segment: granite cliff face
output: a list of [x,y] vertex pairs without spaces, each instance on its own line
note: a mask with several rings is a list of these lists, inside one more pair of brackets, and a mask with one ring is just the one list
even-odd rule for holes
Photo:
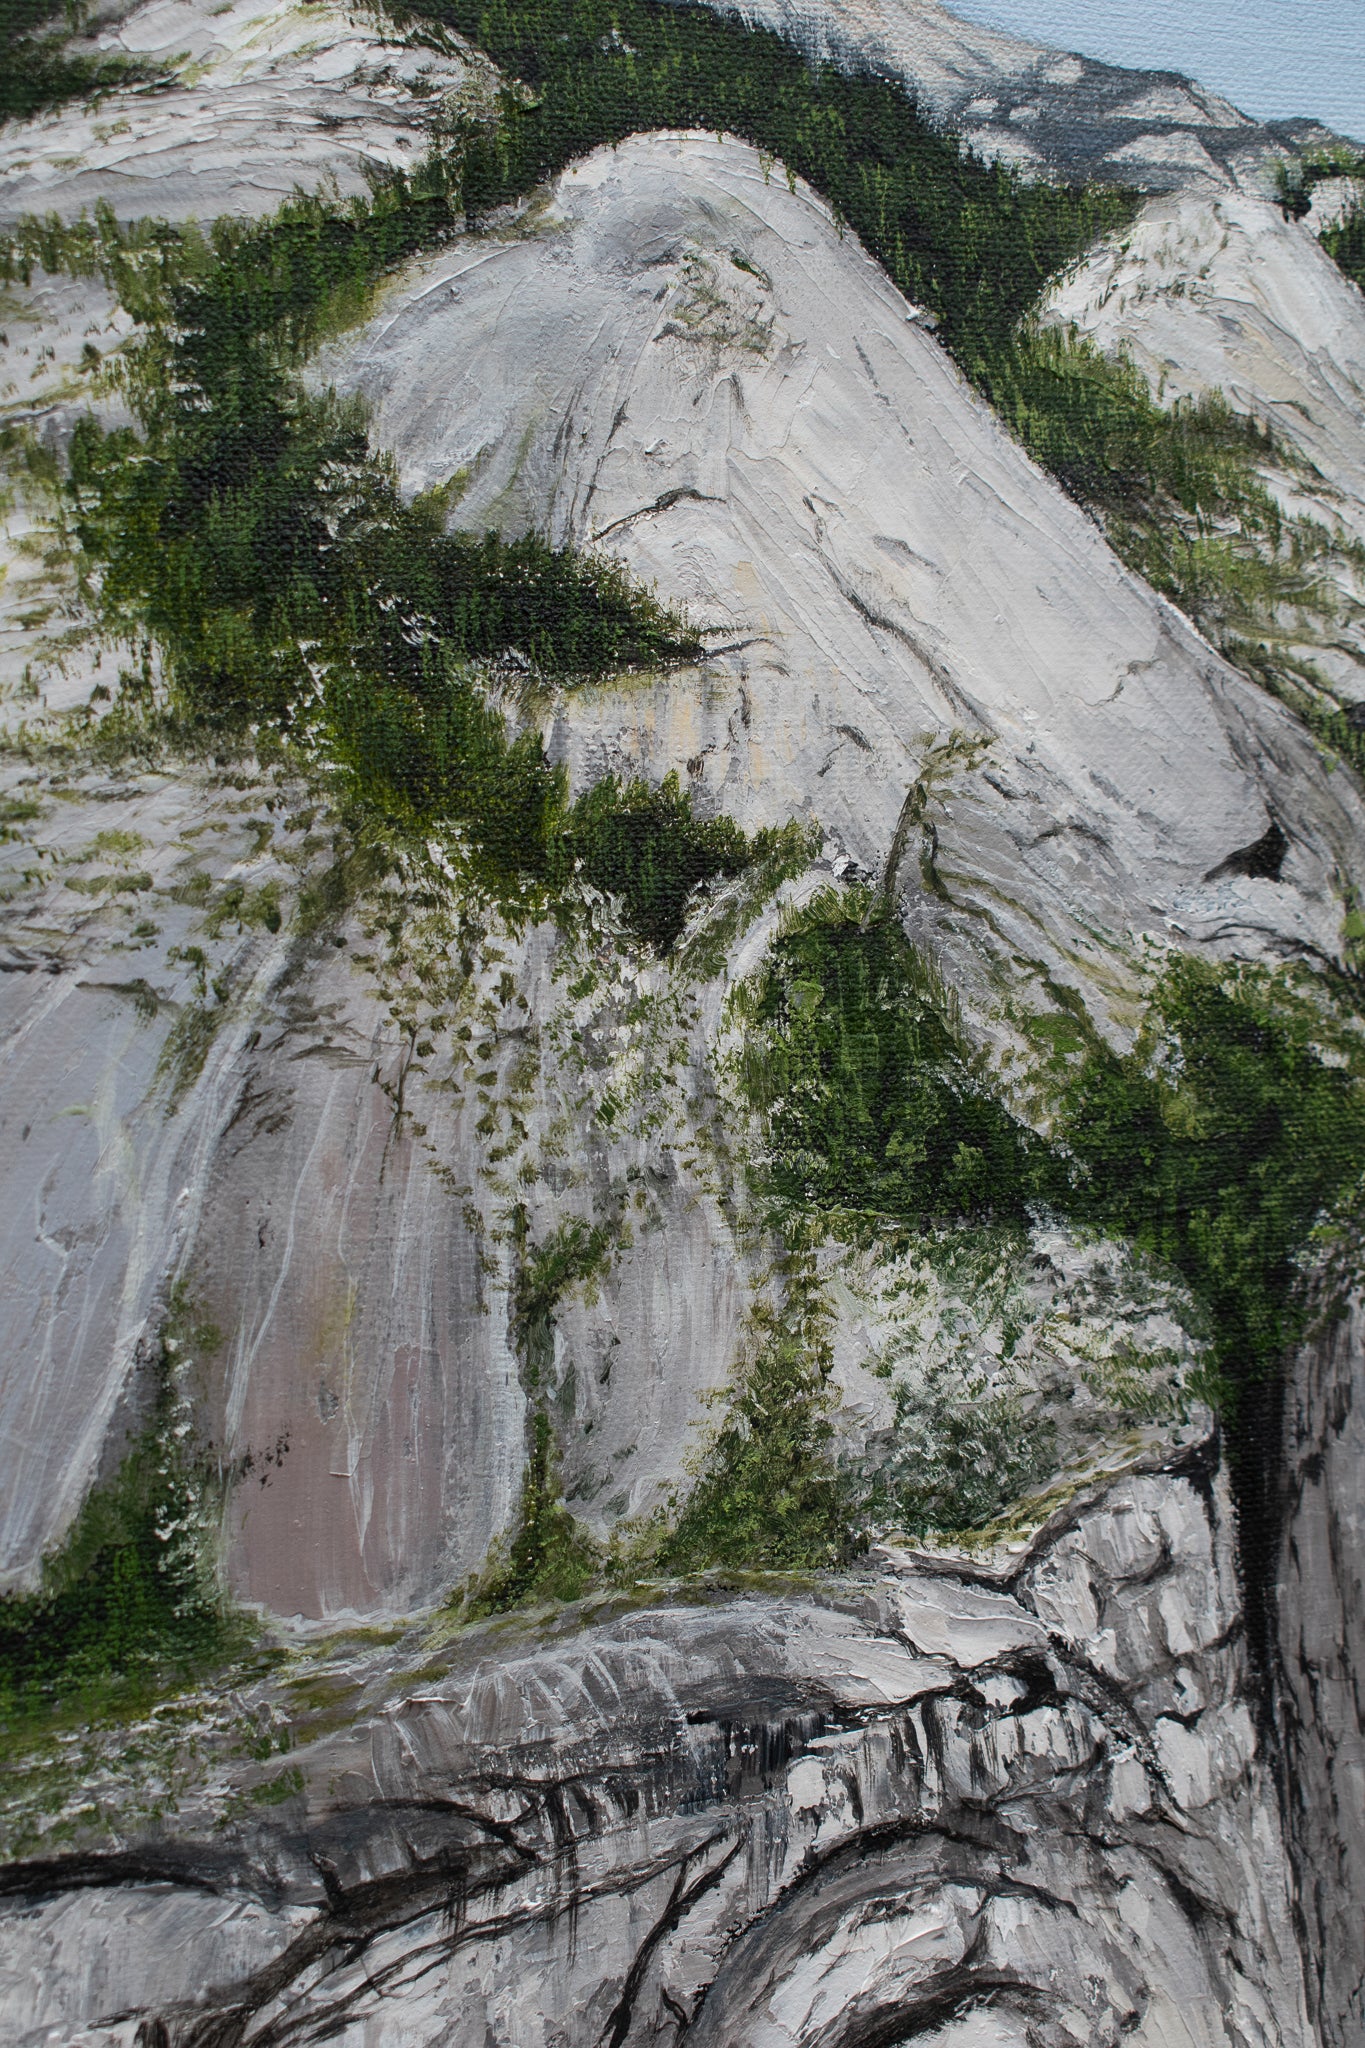
[[1306,1936],[1310,2009],[1324,2042],[1346,2044],[1359,2038],[1365,2012],[1360,1952],[1353,1912],[1362,1884],[1361,1714],[1362,1542],[1358,1491],[1347,1473],[1357,1469],[1362,1379],[1361,1317],[1358,1304],[1336,1319],[1299,1355],[1289,1381],[1285,1460],[1284,1549],[1279,1581],[1280,1697],[1289,1785],[1288,1818],[1297,1879],[1296,1905]]
[[7,122],[0,134],[1,221],[54,213],[69,221],[102,202],[121,220],[267,215],[293,192],[327,185],[346,196],[364,194],[374,173],[415,164],[444,119],[484,108],[497,89],[491,66],[439,36],[417,42],[387,34],[380,18],[361,9],[242,0],[211,10],[173,0],[153,0],[153,4],[99,6],[80,51],[136,64],[156,82],[110,92],[89,109],[63,107],[27,123]]
[[[1199,1456],[1078,1503],[1017,1558],[947,1571],[890,1553],[858,1578],[825,1586],[567,1618],[539,1644],[505,1625],[445,1649],[323,1650],[281,1695],[261,1688],[235,1702],[245,1726],[287,1713],[297,1733],[288,1773],[247,1765],[227,1805],[213,1761],[228,1732],[205,1731],[199,1788],[183,1798],[172,1839],[16,1868],[1,1926],[6,2010],[22,2042],[292,2043],[320,2040],[526,2044],[673,2041],[808,2045],[917,2039],[942,2044],[1288,2044],[1305,2038],[1298,1963],[1282,1885],[1275,1807],[1248,1700],[1227,1497],[1212,1460]],[[272,1782],[286,1794],[271,1814],[246,1818],[241,1801]]]
[[1308,520],[1339,544],[1327,568],[1341,598],[1331,629],[1285,624],[1285,636],[1311,665],[1328,697],[1351,706],[1360,702],[1365,683],[1360,543],[1365,495],[1365,299],[1315,240],[1316,219],[1292,220],[1267,199],[1244,193],[1212,195],[1188,191],[1149,199],[1135,223],[1120,237],[1107,238],[1049,294],[1042,317],[1090,339],[1110,357],[1122,349],[1168,406],[1218,393],[1270,431],[1278,449],[1264,472],[1287,517]]
[[[1358,827],[1354,786],[1318,771],[1298,730],[1116,561],[1085,516],[1019,452],[903,302],[807,191],[766,173],[757,151],[688,135],[634,140],[568,172],[525,232],[457,247],[400,280],[372,324],[318,357],[315,377],[362,394],[409,490],[462,479],[461,520],[546,525],[555,538],[605,546],[665,596],[684,602],[714,648],[702,676],[672,682],[665,701],[634,689],[559,705],[553,738],[580,783],[606,767],[682,765],[711,802],[750,826],[808,814],[867,873],[883,872],[908,789],[931,767],[931,742],[957,729],[990,749],[932,820],[953,912],[936,935],[967,982],[999,945],[1071,980],[1088,953],[1111,962],[1143,933],[1172,931],[1255,955],[1336,946],[1329,877]],[[1293,814],[1295,842],[1274,883],[1235,873],[1232,857]],[[432,379],[432,358],[459,362],[458,377]],[[937,912],[913,889],[917,920]],[[1313,787],[1311,809],[1287,793]]]
[[[545,521],[555,538],[610,544],[638,577],[690,606],[716,650],[702,671],[559,696],[544,721],[574,780],[681,768],[701,802],[752,829],[797,818],[818,828],[826,864],[886,875],[907,803],[919,792],[941,892],[923,889],[918,842],[895,867],[906,916],[968,995],[1051,977],[1123,1030],[1145,939],[1274,958],[1335,956],[1363,817],[1347,771],[1325,769],[1294,720],[1225,665],[1112,557],[1092,525],[1016,449],[883,282],[808,195],[769,178],[745,147],[690,137],[632,142],[568,175],[528,236],[464,244],[399,281],[375,322],[319,358],[317,376],[361,391],[409,489],[470,473],[461,516],[473,523]],[[690,1080],[656,1130],[642,1067],[632,1138],[594,1123],[599,1096],[570,1078],[588,1020],[604,1035],[598,1090],[613,1086],[616,985],[575,1002],[570,959],[545,938],[480,935],[482,958],[456,970],[457,901],[386,949],[374,937],[402,876],[303,943],[249,921],[273,889],[289,922],[325,847],[300,795],[270,788],[63,785],[28,776],[15,783],[56,808],[14,840],[15,1052],[41,1064],[13,1092],[16,1166],[42,1195],[12,1216],[13,1399],[28,1413],[32,1347],[51,1355],[25,1478],[8,1492],[10,1574],[31,1575],[78,1502],[155,1304],[182,1274],[224,1339],[204,1391],[212,1439],[235,1459],[287,1442],[288,1470],[251,1503],[237,1584],[281,1613],[398,1612],[472,1570],[513,1506],[523,1402],[506,1339],[512,1276],[494,1212],[522,1174],[537,1242],[564,1203],[550,1155],[564,1147],[581,1186],[569,1212],[615,1216],[633,1168],[656,1178],[642,1217],[652,1236],[612,1271],[612,1334],[658,1364],[608,1430],[629,1515],[658,1499],[635,1482],[643,1429],[655,1487],[678,1478],[698,1395],[725,1382],[749,1297],[729,1242],[727,1174],[695,1165],[728,979],[761,959],[761,922],[714,977],[646,967],[635,1061],[678,1051]],[[404,1018],[421,993],[486,1033],[483,1072],[461,1045],[417,1060]],[[1235,860],[1283,818],[1286,847],[1273,879]],[[103,985],[113,1035],[88,1028],[92,982]],[[112,1203],[113,1131],[129,1163]],[[430,365],[461,362],[454,392]],[[74,893],[82,914],[53,940]]]
[[[1088,1015],[1102,1043],[1129,1045],[1161,959],[1347,965],[1365,811],[1354,775],[1115,557],[1095,522],[1028,460],[884,276],[811,191],[730,137],[634,136],[406,269],[307,366],[310,387],[360,398],[406,493],[441,490],[453,521],[598,549],[687,613],[707,652],[694,667],[538,692],[508,663],[489,686],[582,791],[604,776],[679,777],[700,815],[805,832],[802,856],[702,892],[670,957],[640,948],[613,902],[583,886],[571,931],[475,887],[457,834],[388,844],[358,817],[336,764],[240,741],[113,756],[95,728],[121,667],[158,657],[102,637],[36,469],[8,500],[2,787],[0,1581],[27,1593],[152,1417],[212,1475],[198,1506],[223,1588],[262,1620],[270,1647],[211,1682],[19,1756],[0,1818],[0,2014],[15,2041],[179,2048],[316,2041],[561,2048],[692,2041],[766,2048],[1114,2048],[1346,2048],[1360,2039],[1359,1533],[1351,1468],[1360,1319],[1329,1321],[1301,1348],[1289,1383],[1278,1589],[1239,1577],[1237,1520],[1178,1285],[1098,1234],[1042,1218],[1016,1237],[979,1232],[961,1263],[827,1236],[795,1257],[750,1182],[757,1128],[735,1081],[745,1025],[735,999],[809,907],[852,882],[878,891],[945,980],[985,1058],[1023,1062],[1032,1011]],[[1365,538],[1364,304],[1298,224],[1246,191],[1277,141],[1210,96],[968,29],[938,9],[836,5],[745,16],[896,70],[987,147],[1147,181],[1161,196],[1056,287],[1045,316],[1120,347],[1171,397],[1221,389],[1299,451],[1285,505]],[[325,172],[351,193],[457,116],[488,119],[497,80],[476,52],[337,13],[150,6],[103,18],[101,44],[179,64],[177,82],[0,132],[8,211],[258,215]],[[506,1557],[546,1432],[563,1507],[604,1555],[685,1499],[726,1394],[770,1327],[793,1328],[817,1289],[837,1455],[861,1471],[898,1454],[928,1388],[995,1400],[1047,1449],[989,1527],[919,1549],[880,1526],[858,1565],[820,1576],[711,1574],[468,1623],[456,1600]],[[5,418],[59,460],[84,409],[126,420],[115,365],[137,328],[97,279],[32,273],[7,316]],[[1360,650],[1344,636],[1329,681],[1353,702]]]

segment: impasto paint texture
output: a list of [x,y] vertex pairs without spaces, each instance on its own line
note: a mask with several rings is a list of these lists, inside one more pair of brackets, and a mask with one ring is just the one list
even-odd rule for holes
[[410,0],[385,12],[323,0],[115,0],[77,12],[12,0],[0,93],[0,2037],[31,2048],[897,2048],[1361,2048],[1365,1818],[1359,1782],[1365,1567],[1365,149],[1346,10],[1280,47],[1252,10],[1234,68],[1212,8],[1170,0],[1134,19],[998,0]]

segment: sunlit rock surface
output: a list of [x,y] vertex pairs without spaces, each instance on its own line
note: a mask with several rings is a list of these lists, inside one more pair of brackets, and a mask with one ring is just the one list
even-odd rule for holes
[[2,1939],[5,2008],[25,2045],[65,2040],[189,2043],[448,2043],[453,2048],[538,2048],[690,2041],[803,2048],[914,2037],[944,2048],[1139,2043],[1149,2048],[1291,2048],[1306,2028],[1272,1793],[1255,1745],[1226,1492],[1212,1461],[1198,1455],[1176,1469],[1135,1474],[1056,1519],[1028,1550],[948,1572],[894,1553],[820,1591],[712,1593],[477,1631],[451,1643],[299,1650],[292,1671],[236,1700],[237,1726],[266,1730],[282,1705],[295,1734],[289,1758],[236,1766],[227,1800],[216,1762],[233,1731],[207,1729],[171,1828],[119,1818],[114,1841],[11,1870]]
[[[1108,354],[1127,353],[1166,404],[1219,391],[1234,409],[1268,426],[1290,454],[1288,464],[1268,464],[1267,478],[1288,512],[1314,521],[1358,550],[1365,539],[1365,294],[1344,276],[1316,239],[1321,219],[1287,220],[1278,204],[1246,195],[1184,192],[1152,198],[1132,226],[1104,240],[1047,295],[1043,317],[1086,335]],[[1347,610],[1335,630],[1304,649],[1338,692],[1355,703],[1365,697],[1365,571],[1358,560],[1335,567]]]
[[[684,771],[702,799],[750,826],[809,816],[866,872],[884,872],[909,792],[932,784],[931,829],[897,848],[915,924],[945,948],[968,983],[992,957],[1033,958],[1089,994],[1151,934],[1268,956],[1337,951],[1341,913],[1332,877],[1359,832],[1359,802],[1348,775],[1327,771],[1300,727],[1228,666],[1112,555],[1093,523],[1019,451],[880,272],[804,187],[792,191],[747,145],[698,136],[639,138],[576,165],[525,223],[412,266],[366,329],[323,352],[312,374],[363,395],[409,489],[457,481],[460,524],[531,527],[608,549],[703,627],[713,654],[696,676],[564,699],[551,734],[580,784],[613,767]],[[1237,872],[1274,819],[1291,841],[1274,881]],[[953,731],[984,744],[975,768],[942,753]],[[939,874],[943,893],[922,887],[925,859]]]
[[283,0],[233,0],[224,8],[186,0],[148,0],[148,4],[112,12],[88,46],[101,55],[135,60],[155,81],[111,92],[92,106],[63,106],[30,122],[0,125],[0,223],[54,212],[67,221],[103,202],[120,218],[199,219],[270,213],[295,190],[326,186],[348,196],[368,190],[366,172],[415,166],[429,144],[433,119],[482,107],[491,93],[491,66],[434,34],[429,44],[400,41],[367,11]]
[[[224,1557],[233,1590],[282,1616],[403,1615],[475,1572],[515,1514],[525,1459],[527,1399],[514,1324],[515,1214],[535,1246],[576,1215],[610,1224],[611,1249],[590,1304],[566,1302],[553,1373],[569,1439],[568,1482],[599,1528],[659,1505],[697,1439],[702,1395],[727,1383],[754,1279],[701,1148],[691,1090],[707,1091],[707,1037],[694,996],[648,964],[583,994],[583,961],[535,930],[521,939],[462,919],[456,890],[425,935],[411,899],[441,878],[401,876],[309,929],[304,897],[327,876],[334,828],[324,805],[258,774],[188,768],[175,776],[32,773],[10,777],[2,1014],[8,1083],[0,1113],[5,1183],[0,1408],[5,1453],[0,1568],[8,1585],[30,1583],[97,1473],[112,1466],[146,1410],[148,1362],[177,1280],[209,1336],[177,1364],[205,1438],[235,1472]],[[450,1043],[439,1056],[404,1024],[414,992],[450,1005]],[[440,966],[455,956],[438,993],[409,979],[423,943]],[[391,958],[376,928],[397,913],[404,943]],[[658,1101],[657,1071],[674,1059],[677,1097]],[[610,1135],[596,1117],[609,1092],[617,1120]]]

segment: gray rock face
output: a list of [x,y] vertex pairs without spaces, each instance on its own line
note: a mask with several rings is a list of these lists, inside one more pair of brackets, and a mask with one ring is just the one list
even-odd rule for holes
[[1365,1450],[1365,1319],[1356,1301],[1298,1354],[1287,1393],[1284,1543],[1279,1591],[1282,1720],[1287,1771],[1289,1831],[1297,1879],[1297,1906],[1305,1936],[1310,2004],[1324,2048],[1350,2048],[1365,2036],[1365,1952],[1360,1941],[1365,1890],[1365,1720],[1361,1674],[1365,1667],[1365,1506],[1359,1481]]
[[[575,939],[499,923],[438,843],[367,873],[326,800],[250,762],[106,773],[51,727],[4,758],[0,1342],[0,1584],[24,1589],[146,1413],[146,1363],[183,1297],[195,1328],[171,1353],[186,1418],[226,1474],[222,1578],[273,1627],[274,1657],[121,1726],[66,1729],[0,1800],[0,2031],[26,2048],[275,2048],[311,2041],[466,2048],[1119,2048],[1357,2048],[1363,2032],[1358,1314],[1303,1351],[1294,1388],[1280,1624],[1289,1829],[1258,1737],[1226,1486],[1199,1413],[1108,1442],[1042,1323],[1098,1248],[1035,1229],[1011,1349],[1071,1385],[1066,1501],[1038,1534],[977,1552],[881,1547],[861,1571],[808,1584],[657,1586],[457,1631],[448,1599],[515,1521],[534,1403],[551,1415],[566,1503],[602,1542],[678,1488],[771,1284],[774,1247],[744,1202],[742,1130],[722,1131],[727,988],[757,968],[785,912],[850,871],[888,879],[981,1024],[1001,991],[1051,976],[1122,1039],[1145,961],[1173,939],[1221,957],[1335,959],[1365,821],[1356,787],[1136,579],[964,387],[923,325],[816,201],[737,143],[677,135],[630,142],[570,170],[545,206],[411,269],[317,374],[367,398],[408,489],[464,478],[457,518],[597,545],[693,614],[714,652],[697,672],[562,694],[543,727],[578,788],[606,772],[685,775],[700,811],[820,827],[822,858],[770,900],[703,907],[674,968],[642,960],[598,901]],[[291,185],[409,161],[452,94],[476,109],[489,77],[459,51],[401,48],[371,22],[245,0],[222,12],[155,4],[107,20],[102,45],[181,64],[173,86],[0,134],[9,206],[185,215],[266,211]],[[1184,196],[1149,210],[1129,252],[1101,251],[1056,304],[1107,343],[1117,305],[1155,375],[1277,406],[1348,519],[1359,517],[1358,323],[1302,237],[1247,199]],[[1157,185],[1257,178],[1276,137],[1181,79],[1114,72],[892,0],[758,1],[744,11],[833,56],[890,65],[988,152]],[[4,357],[6,417],[61,436],[129,331],[99,288],[40,278]],[[934,1288],[825,1245],[840,1445],[895,1433],[886,1362],[937,1340],[887,1303]],[[38,703],[32,619],[51,596],[32,507],[13,505],[4,625],[10,721]],[[605,1240],[540,1329],[534,1384],[518,1284],[567,1227]],[[49,711],[86,693],[107,656],[73,613],[45,684]],[[1112,1325],[1164,1343],[1169,1299],[1126,1297],[1117,1268],[1100,1289]],[[958,1278],[942,1307],[996,1364],[1004,1339]],[[1287,842],[1277,877],[1228,872],[1275,819]],[[1178,292],[1166,261],[1209,266],[1203,297]]]
[[1259,188],[1269,164],[1293,150],[1333,139],[1313,120],[1260,124],[1182,74],[1121,68],[963,20],[932,0],[672,0],[677,5],[704,4],[793,40],[816,57],[852,68],[870,66],[900,76],[932,113],[958,130],[978,153],[1045,174],[1123,183],[1150,191],[1227,188],[1243,182]]
[[[1230,1520],[1223,1483],[1203,1453],[1181,1470],[1138,1472],[1056,1520],[1022,1557],[949,1572],[887,1552],[865,1574],[812,1593],[712,1595],[563,1619],[544,1632],[500,1624],[449,1646],[332,1654],[307,1682],[346,1702],[346,1727],[314,1735],[299,1704],[284,1803],[251,1807],[252,1786],[278,1780],[278,1766],[244,1767],[236,1810],[225,1809],[211,1741],[173,1823],[8,1874],[10,1901],[0,1926],[5,2001],[25,2043],[79,2040],[267,2044],[324,2040],[505,2048],[686,2042],[778,2048],[917,2038],[945,2048],[1108,2048],[1122,2039],[1153,2048],[1291,2048],[1306,2027],[1274,1809],[1249,1710]],[[265,1697],[240,1703],[262,1721]]]
[[[703,1393],[727,1383],[753,1283],[687,1107],[706,1080],[707,1037],[695,1000],[660,968],[625,960],[621,984],[598,962],[596,995],[568,992],[584,963],[546,934],[487,929],[437,866],[398,876],[301,931],[303,896],[336,875],[327,811],[309,792],[256,773],[52,777],[10,769],[8,802],[32,814],[0,850],[8,891],[0,1020],[9,1078],[0,1117],[3,1169],[0,1412],[9,1449],[0,1526],[3,1583],[29,1585],[98,1471],[115,1462],[145,1407],[146,1363],[177,1289],[188,1294],[199,1337],[175,1361],[202,1436],[237,1477],[224,1536],[225,1571],[236,1595],[284,1616],[395,1615],[433,1601],[476,1568],[515,1515],[525,1460],[527,1398],[513,1304],[520,1230],[533,1250],[577,1217],[611,1242],[591,1299],[564,1302],[548,1375],[566,1436],[565,1482],[594,1528],[658,1505],[695,1441]],[[659,1116],[656,1063],[673,1058],[677,1097]],[[447,1007],[438,1047],[417,1026],[435,1002]],[[595,1113],[611,1090],[618,1118],[610,1136]]]
[[145,218],[210,221],[226,214],[257,216],[271,212],[294,192],[329,185],[347,196],[367,191],[367,173],[415,165],[429,144],[433,116],[483,107],[490,93],[491,66],[434,35],[425,46],[387,35],[379,19],[364,10],[272,0],[235,0],[213,8],[189,0],[148,0],[146,5],[105,9],[105,21],[86,45],[96,55],[134,61],[152,74],[154,82],[110,93],[95,106],[67,105],[29,122],[0,123],[0,221],[9,224],[34,213],[72,220],[103,202],[121,220]]
[[1325,566],[1342,592],[1341,616],[1332,626],[1304,632],[1301,651],[1339,699],[1357,705],[1365,695],[1365,578],[1359,554],[1365,535],[1365,295],[1343,275],[1316,239],[1317,223],[1286,220],[1277,204],[1242,193],[1212,194],[1188,191],[1153,198],[1123,234],[1105,238],[1047,295],[1043,319],[1073,328],[1109,354],[1126,353],[1165,404],[1219,392],[1235,410],[1270,428],[1288,460],[1266,464],[1267,480],[1288,515],[1308,519],[1337,539],[1341,552]]
[[[368,401],[378,442],[395,450],[405,488],[464,483],[455,518],[467,526],[533,527],[608,550],[704,628],[714,652],[700,676],[565,698],[549,731],[578,785],[605,771],[688,774],[697,798],[753,827],[809,817],[866,872],[884,872],[909,791],[933,786],[932,839],[902,847],[907,910],[965,988],[980,982],[983,961],[1039,960],[1103,1014],[1145,935],[1268,957],[1337,950],[1341,912],[1334,875],[1354,859],[1360,804],[1347,773],[1329,774],[1295,722],[1229,667],[1113,556],[1092,522],[1023,456],[880,272],[800,183],[792,191],[746,144],[694,135],[636,138],[570,169],[524,232],[464,241],[406,271],[369,325],[321,354],[313,375]],[[1293,841],[1276,881],[1229,872],[1229,857],[1259,840],[1273,815]],[[982,749],[971,768],[942,749],[954,731]],[[944,894],[917,885],[923,860],[934,863]]]

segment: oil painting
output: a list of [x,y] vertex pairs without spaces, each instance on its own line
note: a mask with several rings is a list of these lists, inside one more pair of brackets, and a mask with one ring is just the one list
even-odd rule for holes
[[4,0],[0,152],[0,2040],[37,2048],[1361,2048],[1365,2041],[1365,1275],[1365,43],[1357,0],[959,0],[66,0]]

